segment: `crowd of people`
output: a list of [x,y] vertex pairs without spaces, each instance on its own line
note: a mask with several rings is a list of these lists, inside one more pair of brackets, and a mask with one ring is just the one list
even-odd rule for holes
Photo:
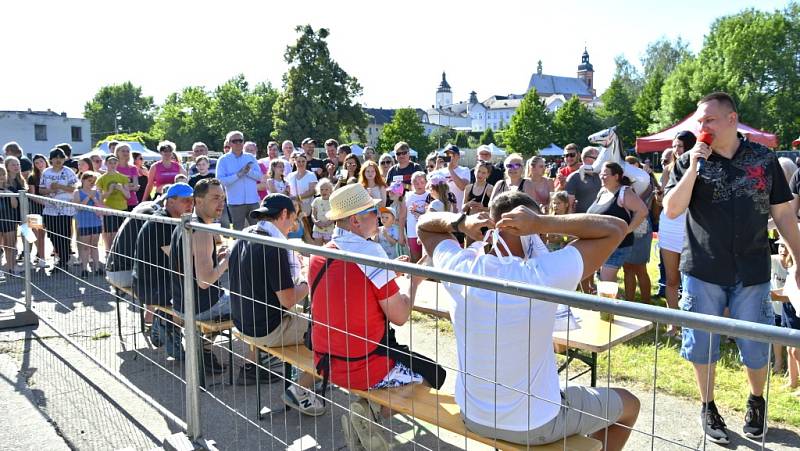
[[[778,313],[786,327],[800,328],[790,304],[770,306],[769,286],[783,284],[800,247],[796,213],[800,204],[800,172],[767,150],[736,135],[736,106],[727,94],[715,93],[698,102],[699,127],[715,136],[711,145],[697,140],[692,132],[681,132],[662,156],[663,172],[660,180],[636,157],[595,167],[600,148],[566,145],[561,166],[549,171],[545,159],[512,154],[496,164],[488,147],[478,147],[475,167],[461,166],[462,151],[452,144],[426,158],[424,167],[412,160],[408,144],[398,141],[392,152],[379,155],[371,148],[356,156],[350,147],[328,138],[318,159],[314,138],[304,138],[298,150],[292,141],[268,142],[265,155],[238,130],[227,134],[220,159],[209,158],[207,144],[194,143],[187,168],[178,161],[174,144],[166,140],[157,145],[162,158],[148,169],[127,144],[111,142],[105,160],[74,161],[66,143],[28,161],[18,143],[5,144],[0,190],[36,194],[29,212],[43,215],[44,228],[36,231],[36,265],[49,267],[44,237],[53,242],[53,274],[68,270],[74,236],[82,278],[102,272],[115,287],[132,287],[140,303],[148,308],[151,341],[179,361],[184,353],[174,319],[152,314],[152,306],[167,306],[184,315],[183,233],[174,220],[192,212],[195,221],[282,240],[297,239],[332,249],[423,264],[469,274],[594,293],[596,281],[615,281],[623,268],[626,299],[633,301],[638,286],[642,302],[650,302],[652,288],[646,267],[657,230],[667,307],[771,324]],[[392,326],[408,322],[421,276],[399,285],[396,272],[315,255],[309,257],[250,240],[225,241],[217,232],[192,232],[194,310],[199,321],[231,317],[239,333],[261,346],[278,346],[305,342],[314,352],[316,369],[325,380],[346,388],[365,390],[420,383],[440,388],[447,374],[439,364],[397,342]],[[454,303],[450,306],[460,367],[455,395],[467,427],[480,435],[525,444],[544,444],[570,434],[594,434],[607,440],[607,449],[622,449],[638,414],[639,401],[621,388],[559,387],[552,341],[556,305],[445,282]],[[702,405],[703,430],[710,439],[724,444],[728,439],[726,426],[714,403],[714,363],[719,357],[719,336],[670,326],[667,333],[682,336],[681,355],[694,364]],[[750,438],[763,437],[765,409],[763,395],[769,345],[737,338],[751,390],[743,431]],[[342,417],[342,426],[368,450],[386,445],[365,421],[391,414],[362,399],[349,406],[354,415]],[[5,273],[16,273],[19,201],[0,197],[0,239],[5,250]],[[315,391],[313,375],[299,373],[282,397],[285,403],[308,415],[322,415],[327,408]],[[238,384],[274,380],[268,364],[252,357],[239,371]],[[649,187],[639,194],[631,189],[624,165],[637,165],[651,174]],[[781,235],[780,254],[769,260],[768,215]],[[786,366],[795,387],[800,373],[797,349],[789,349]],[[219,373],[224,367],[208,348],[203,353],[203,366]],[[146,219],[99,213],[82,205],[149,215]],[[101,237],[107,256],[98,255]]]

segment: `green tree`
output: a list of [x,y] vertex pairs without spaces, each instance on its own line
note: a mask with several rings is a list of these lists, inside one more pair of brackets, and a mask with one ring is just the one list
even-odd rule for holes
[[121,84],[105,86],[100,89],[91,101],[87,102],[84,107],[84,117],[90,121],[94,136],[98,137],[121,132],[149,131],[153,123],[153,116],[155,109],[153,98],[149,96],[143,96],[141,87],[135,86],[128,81]]
[[462,131],[459,131],[456,135],[455,139],[455,143],[458,147],[463,149],[469,147],[469,140],[467,134]]
[[510,126],[503,132],[505,144],[513,151],[528,155],[536,154],[538,150],[547,146],[551,141],[551,130],[552,118],[544,103],[540,98],[535,88],[528,91],[511,119]]
[[483,133],[481,135],[479,140],[479,144],[484,145],[493,144],[491,143],[496,143],[496,141],[494,133],[491,127],[487,127]]
[[249,92],[249,86],[243,74],[239,74],[215,89],[213,95],[213,105],[210,119],[212,131],[215,136],[223,137],[229,132],[235,130],[242,131],[248,141],[252,138],[253,120],[253,113],[248,102]]
[[142,144],[146,147],[152,150],[155,150],[159,139],[147,132],[136,132],[132,133],[122,133],[109,135],[97,141],[97,145],[113,140],[131,142],[138,142]]
[[362,136],[369,119],[359,104],[353,100],[362,93],[362,88],[356,79],[348,74],[331,58],[326,39],[329,34],[328,29],[322,28],[316,31],[309,25],[295,27],[300,35],[295,44],[287,47],[284,58],[289,65],[289,71],[283,76],[284,90],[278,96],[273,108],[274,130],[271,135],[275,138],[299,140],[309,136],[320,139],[354,133]]
[[589,110],[579,99],[577,96],[573,96],[555,112],[553,120],[553,137],[555,142],[562,146],[568,143],[576,143],[580,148],[589,145],[588,136],[598,131],[601,127],[600,122],[593,111]]
[[635,100],[641,92],[644,82],[642,76],[634,66],[622,55],[618,55],[615,59],[615,71],[612,80],[614,79],[618,80],[620,85],[626,92],[629,98]]
[[212,121],[214,105],[214,99],[203,87],[193,86],[184,88],[181,92],[170,94],[160,108],[152,130],[152,135],[162,139],[168,139],[174,142],[179,150],[188,150],[194,142],[201,141],[207,144],[210,149],[221,150],[221,144],[222,138],[212,130]]
[[696,95],[691,88],[691,83],[697,70],[697,58],[690,57],[678,65],[675,69],[665,80],[661,90],[659,107],[653,114],[653,121],[648,128],[648,133],[654,133],[670,126],[682,119],[695,110]]
[[644,69],[642,91],[636,99],[633,107],[637,117],[638,126],[636,132],[636,136],[644,136],[660,129],[652,130],[657,121],[656,117],[661,105],[661,92],[667,78],[676,68],[680,64],[692,56],[688,49],[688,44],[679,37],[675,42],[662,38],[649,44],[641,62]]
[[410,147],[419,152],[419,159],[424,158],[423,154],[431,149],[430,140],[424,135],[424,128],[420,122],[416,111],[412,108],[402,108],[396,110],[391,122],[385,125],[382,130],[377,145],[377,149],[382,152],[386,152],[391,151],[396,143],[400,141],[405,141]]
[[438,127],[432,131],[428,137],[429,144],[425,149],[439,149],[445,146],[446,144],[454,141],[456,136],[455,132],[452,128],[446,127]]
[[623,79],[614,77],[608,89],[602,94],[601,99],[603,103],[602,107],[598,111],[598,115],[601,119],[606,127],[617,125],[617,135],[622,141],[623,149],[632,146],[635,142],[635,132],[638,126],[638,122],[633,107],[634,102],[630,95]]

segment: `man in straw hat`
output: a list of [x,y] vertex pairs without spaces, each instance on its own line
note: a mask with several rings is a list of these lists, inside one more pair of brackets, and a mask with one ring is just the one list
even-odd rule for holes
[[[362,390],[394,387],[402,385],[426,382],[436,388],[442,387],[445,377],[445,370],[426,357],[410,352],[409,348],[396,342],[393,330],[386,321],[400,326],[409,319],[413,303],[407,294],[401,293],[395,281],[396,275],[394,271],[313,255],[309,267],[309,279],[311,283],[312,343],[317,369],[324,378],[342,387]],[[332,239],[326,247],[353,253],[388,258],[378,242],[368,240],[376,235],[378,224],[378,206],[380,200],[373,199],[361,184],[352,184],[336,190],[330,198],[330,210],[325,216],[336,223]],[[385,440],[374,425],[370,427],[369,418],[381,419],[382,415],[371,408],[365,399],[350,404],[351,416],[342,416],[342,424],[350,442],[356,445],[356,437],[366,449],[388,449]],[[407,256],[397,260],[408,261]],[[382,414],[389,415],[388,409]]]

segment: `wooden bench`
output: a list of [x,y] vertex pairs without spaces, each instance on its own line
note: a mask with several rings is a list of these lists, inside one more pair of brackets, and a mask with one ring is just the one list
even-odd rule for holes
[[[574,379],[589,371],[591,386],[596,386],[597,376],[597,364],[598,354],[605,352],[618,344],[623,343],[645,333],[655,327],[651,321],[621,316],[616,316],[612,323],[600,319],[599,312],[573,308],[573,313],[581,320],[579,328],[562,331],[553,332],[553,342],[565,351],[558,351],[566,355],[567,359],[559,368],[560,373],[574,360],[579,360],[588,366],[587,370],[572,376],[570,380]],[[421,283],[417,290],[416,299],[413,309],[418,312],[427,314],[450,321],[450,313],[442,308],[442,304],[450,301],[450,296],[442,284],[426,280]],[[401,283],[408,283],[407,279],[397,279]]]
[[[544,451],[569,450],[578,451],[596,451],[602,448],[602,442],[589,437],[574,435],[551,444],[531,447],[482,437],[468,430],[461,417],[459,407],[455,401],[454,396],[420,384],[415,384],[397,388],[366,391],[350,389],[350,393],[391,409],[395,412],[410,416],[500,450],[519,450],[534,449]],[[313,353],[302,344],[271,348],[256,346],[245,337],[237,333],[237,338],[244,340],[251,348],[255,348],[258,357],[262,350],[284,361],[287,366],[291,365],[302,371],[318,376],[313,363]],[[258,411],[260,420],[261,402],[260,389],[258,392]],[[290,372],[286,371],[285,375],[287,384]]]
[[[229,384],[233,385],[233,324],[232,320],[218,321],[202,321],[196,320],[196,328],[201,334],[206,335],[220,334],[228,337],[228,350],[229,354],[228,363],[228,374]],[[172,308],[164,306],[152,305],[153,309],[171,317],[176,324],[182,325],[181,315]],[[120,287],[115,285],[111,285],[114,290],[121,292],[129,296],[133,301],[137,298],[130,287]],[[117,307],[118,333],[122,338],[121,325],[121,315],[119,307],[119,296],[115,296]],[[142,333],[144,333],[144,308],[140,308],[140,312],[142,327]],[[200,374],[201,385],[205,385],[205,377],[204,372],[201,367]]]

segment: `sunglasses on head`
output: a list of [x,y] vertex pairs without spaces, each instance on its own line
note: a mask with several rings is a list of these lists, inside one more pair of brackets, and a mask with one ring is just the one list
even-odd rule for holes
[[508,169],[519,169],[523,166],[522,165],[521,163],[507,163],[509,164],[505,164],[505,168]]
[[406,155],[410,152],[406,151],[398,151],[394,153],[398,156]]
[[563,157],[572,158],[576,157],[576,153],[567,153],[563,155],[565,156]]
[[242,139],[233,139],[229,141],[233,144],[240,144],[244,142],[244,140]]

